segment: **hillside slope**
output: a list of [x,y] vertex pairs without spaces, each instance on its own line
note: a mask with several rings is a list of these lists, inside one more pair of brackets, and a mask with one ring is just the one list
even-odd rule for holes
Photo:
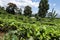
[[[7,37],[9,37],[9,35],[12,36],[14,34],[18,38],[17,40],[20,39],[21,40],[25,39],[26,40],[30,38],[32,36],[34,40],[53,40],[56,39],[57,40],[57,39],[60,40],[59,38],[60,38],[60,19],[55,19],[54,21],[49,21],[49,18],[41,18],[38,22],[36,18],[26,17],[22,15],[12,15],[12,14],[0,14],[0,31],[8,33],[7,37],[5,39],[8,40],[8,39],[13,39],[14,37],[13,38],[7,38]],[[13,31],[12,33],[10,31]],[[12,35],[10,35],[11,33]],[[6,39],[7,38],[7,39]]]

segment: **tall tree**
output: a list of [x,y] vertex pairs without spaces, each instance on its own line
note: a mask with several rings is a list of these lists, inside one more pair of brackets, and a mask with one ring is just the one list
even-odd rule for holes
[[48,13],[48,18],[49,16],[51,20],[55,19],[57,15],[58,15],[54,9],[54,7],[51,12]]
[[39,10],[38,13],[40,17],[44,18],[45,17],[47,12],[49,8],[48,0],[41,0],[39,4],[39,8],[38,6]]
[[21,16],[22,12],[22,9],[21,8],[17,8],[15,11],[16,14],[20,14]]
[[31,16],[32,12],[31,7],[30,6],[26,6],[24,9],[24,15],[27,16]]
[[22,11],[21,7],[18,11],[18,12],[21,16],[22,13]]
[[0,6],[1,11],[2,10],[5,10],[5,8]]
[[7,6],[6,11],[10,13],[15,14],[15,11],[17,8],[16,4],[12,3],[8,3],[8,8]]

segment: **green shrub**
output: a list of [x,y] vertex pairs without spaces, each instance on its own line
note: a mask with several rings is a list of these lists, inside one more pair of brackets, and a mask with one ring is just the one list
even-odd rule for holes
[[[59,20],[57,19],[53,22],[54,21],[49,22],[51,21],[48,21],[48,19],[44,18],[41,18],[41,20],[35,21],[38,19],[34,18],[31,18],[23,16],[24,15],[18,16],[9,14],[5,15],[7,14],[1,14],[0,17],[0,30],[2,30],[6,32],[7,30],[6,36],[5,34],[4,40],[16,40],[14,39],[19,40],[32,40],[30,39],[35,40],[54,40],[54,39],[58,40],[56,39],[60,40],[59,37],[60,39],[60,18]],[[4,16],[4,17],[3,18],[3,16]],[[47,20],[47,21],[46,21],[46,20]]]

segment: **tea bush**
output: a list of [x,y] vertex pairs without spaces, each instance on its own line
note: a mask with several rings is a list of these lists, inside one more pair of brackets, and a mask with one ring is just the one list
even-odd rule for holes
[[37,22],[36,18],[32,18],[26,17],[22,15],[18,15],[6,14],[0,14],[0,31],[3,31],[7,33],[4,35],[4,40],[60,40],[60,19],[55,19],[53,23],[53,21],[49,21],[49,19],[47,18],[43,18],[42,20],[42,17],[40,22],[40,20],[38,21]]

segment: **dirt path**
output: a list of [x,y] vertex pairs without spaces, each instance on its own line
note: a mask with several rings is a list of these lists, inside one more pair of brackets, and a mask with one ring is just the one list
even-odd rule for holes
[[0,32],[0,40],[3,40],[4,33],[2,32]]

